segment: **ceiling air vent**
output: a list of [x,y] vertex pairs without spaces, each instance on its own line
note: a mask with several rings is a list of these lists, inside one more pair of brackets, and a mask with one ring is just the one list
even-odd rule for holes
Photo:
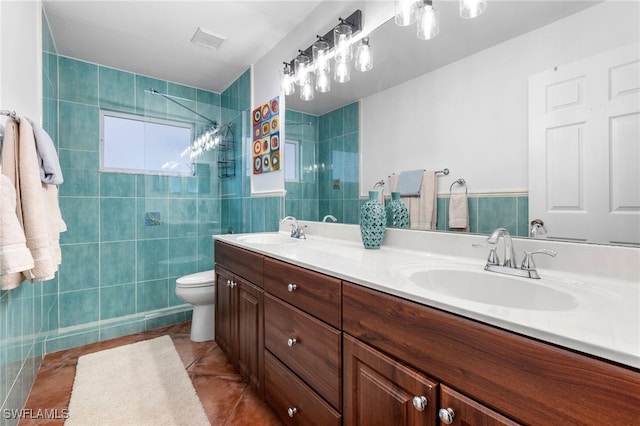
[[218,49],[219,47],[226,38],[226,37],[216,34],[199,26],[191,40],[192,42],[209,48]]

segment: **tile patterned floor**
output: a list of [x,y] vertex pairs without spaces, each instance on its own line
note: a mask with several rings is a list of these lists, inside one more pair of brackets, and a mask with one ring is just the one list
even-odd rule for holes
[[[53,353],[46,355],[39,370],[34,384],[25,407],[28,412],[35,413],[39,410],[61,413],[68,407],[78,358],[83,355],[165,335],[170,336],[184,364],[211,424],[215,425],[234,426],[248,425],[281,426],[280,422],[267,405],[259,399],[228,361],[222,351],[213,341],[198,343],[189,340],[190,322],[176,325]],[[18,425],[63,425],[64,420],[27,419],[23,418]]]

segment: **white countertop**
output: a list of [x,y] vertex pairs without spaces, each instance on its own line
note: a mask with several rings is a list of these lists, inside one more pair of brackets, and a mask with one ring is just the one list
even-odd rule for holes
[[[514,240],[515,250],[530,250],[542,247],[555,249],[560,253],[552,260],[536,259],[542,279],[517,278],[533,285],[547,286],[572,298],[571,307],[558,306],[548,309],[526,309],[488,304],[424,290],[408,281],[408,274],[412,269],[447,264],[460,268],[490,274],[495,273],[483,271],[487,251],[470,248],[472,243],[485,240],[483,236],[400,230],[388,230],[382,247],[377,250],[365,250],[359,238],[359,227],[352,225],[328,224],[313,222],[301,222],[309,225],[306,240],[288,240],[283,244],[272,244],[246,239],[246,235],[273,235],[277,233],[216,235],[216,239],[303,267],[387,293],[548,342],[640,369],[640,281],[637,276],[640,270],[640,251],[632,248],[612,248],[533,240]],[[288,234],[282,226],[280,234],[288,238]],[[555,263],[567,269],[549,267]],[[624,264],[629,271],[618,271]],[[591,265],[596,259],[599,265]],[[614,272],[607,273],[610,266]]]

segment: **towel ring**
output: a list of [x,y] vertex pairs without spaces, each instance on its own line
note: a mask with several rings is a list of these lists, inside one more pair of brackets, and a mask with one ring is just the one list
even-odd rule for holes
[[464,186],[465,190],[465,194],[467,194],[468,190],[467,185],[466,187],[466,182],[464,178],[459,178],[451,184],[450,189],[450,194],[455,184],[459,185]]

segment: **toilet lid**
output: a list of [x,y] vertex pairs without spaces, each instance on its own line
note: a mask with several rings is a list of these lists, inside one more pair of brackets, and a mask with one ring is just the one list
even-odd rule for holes
[[177,286],[184,287],[192,287],[213,286],[215,283],[215,270],[208,270],[210,271],[205,271],[187,275],[179,278],[176,281]]

